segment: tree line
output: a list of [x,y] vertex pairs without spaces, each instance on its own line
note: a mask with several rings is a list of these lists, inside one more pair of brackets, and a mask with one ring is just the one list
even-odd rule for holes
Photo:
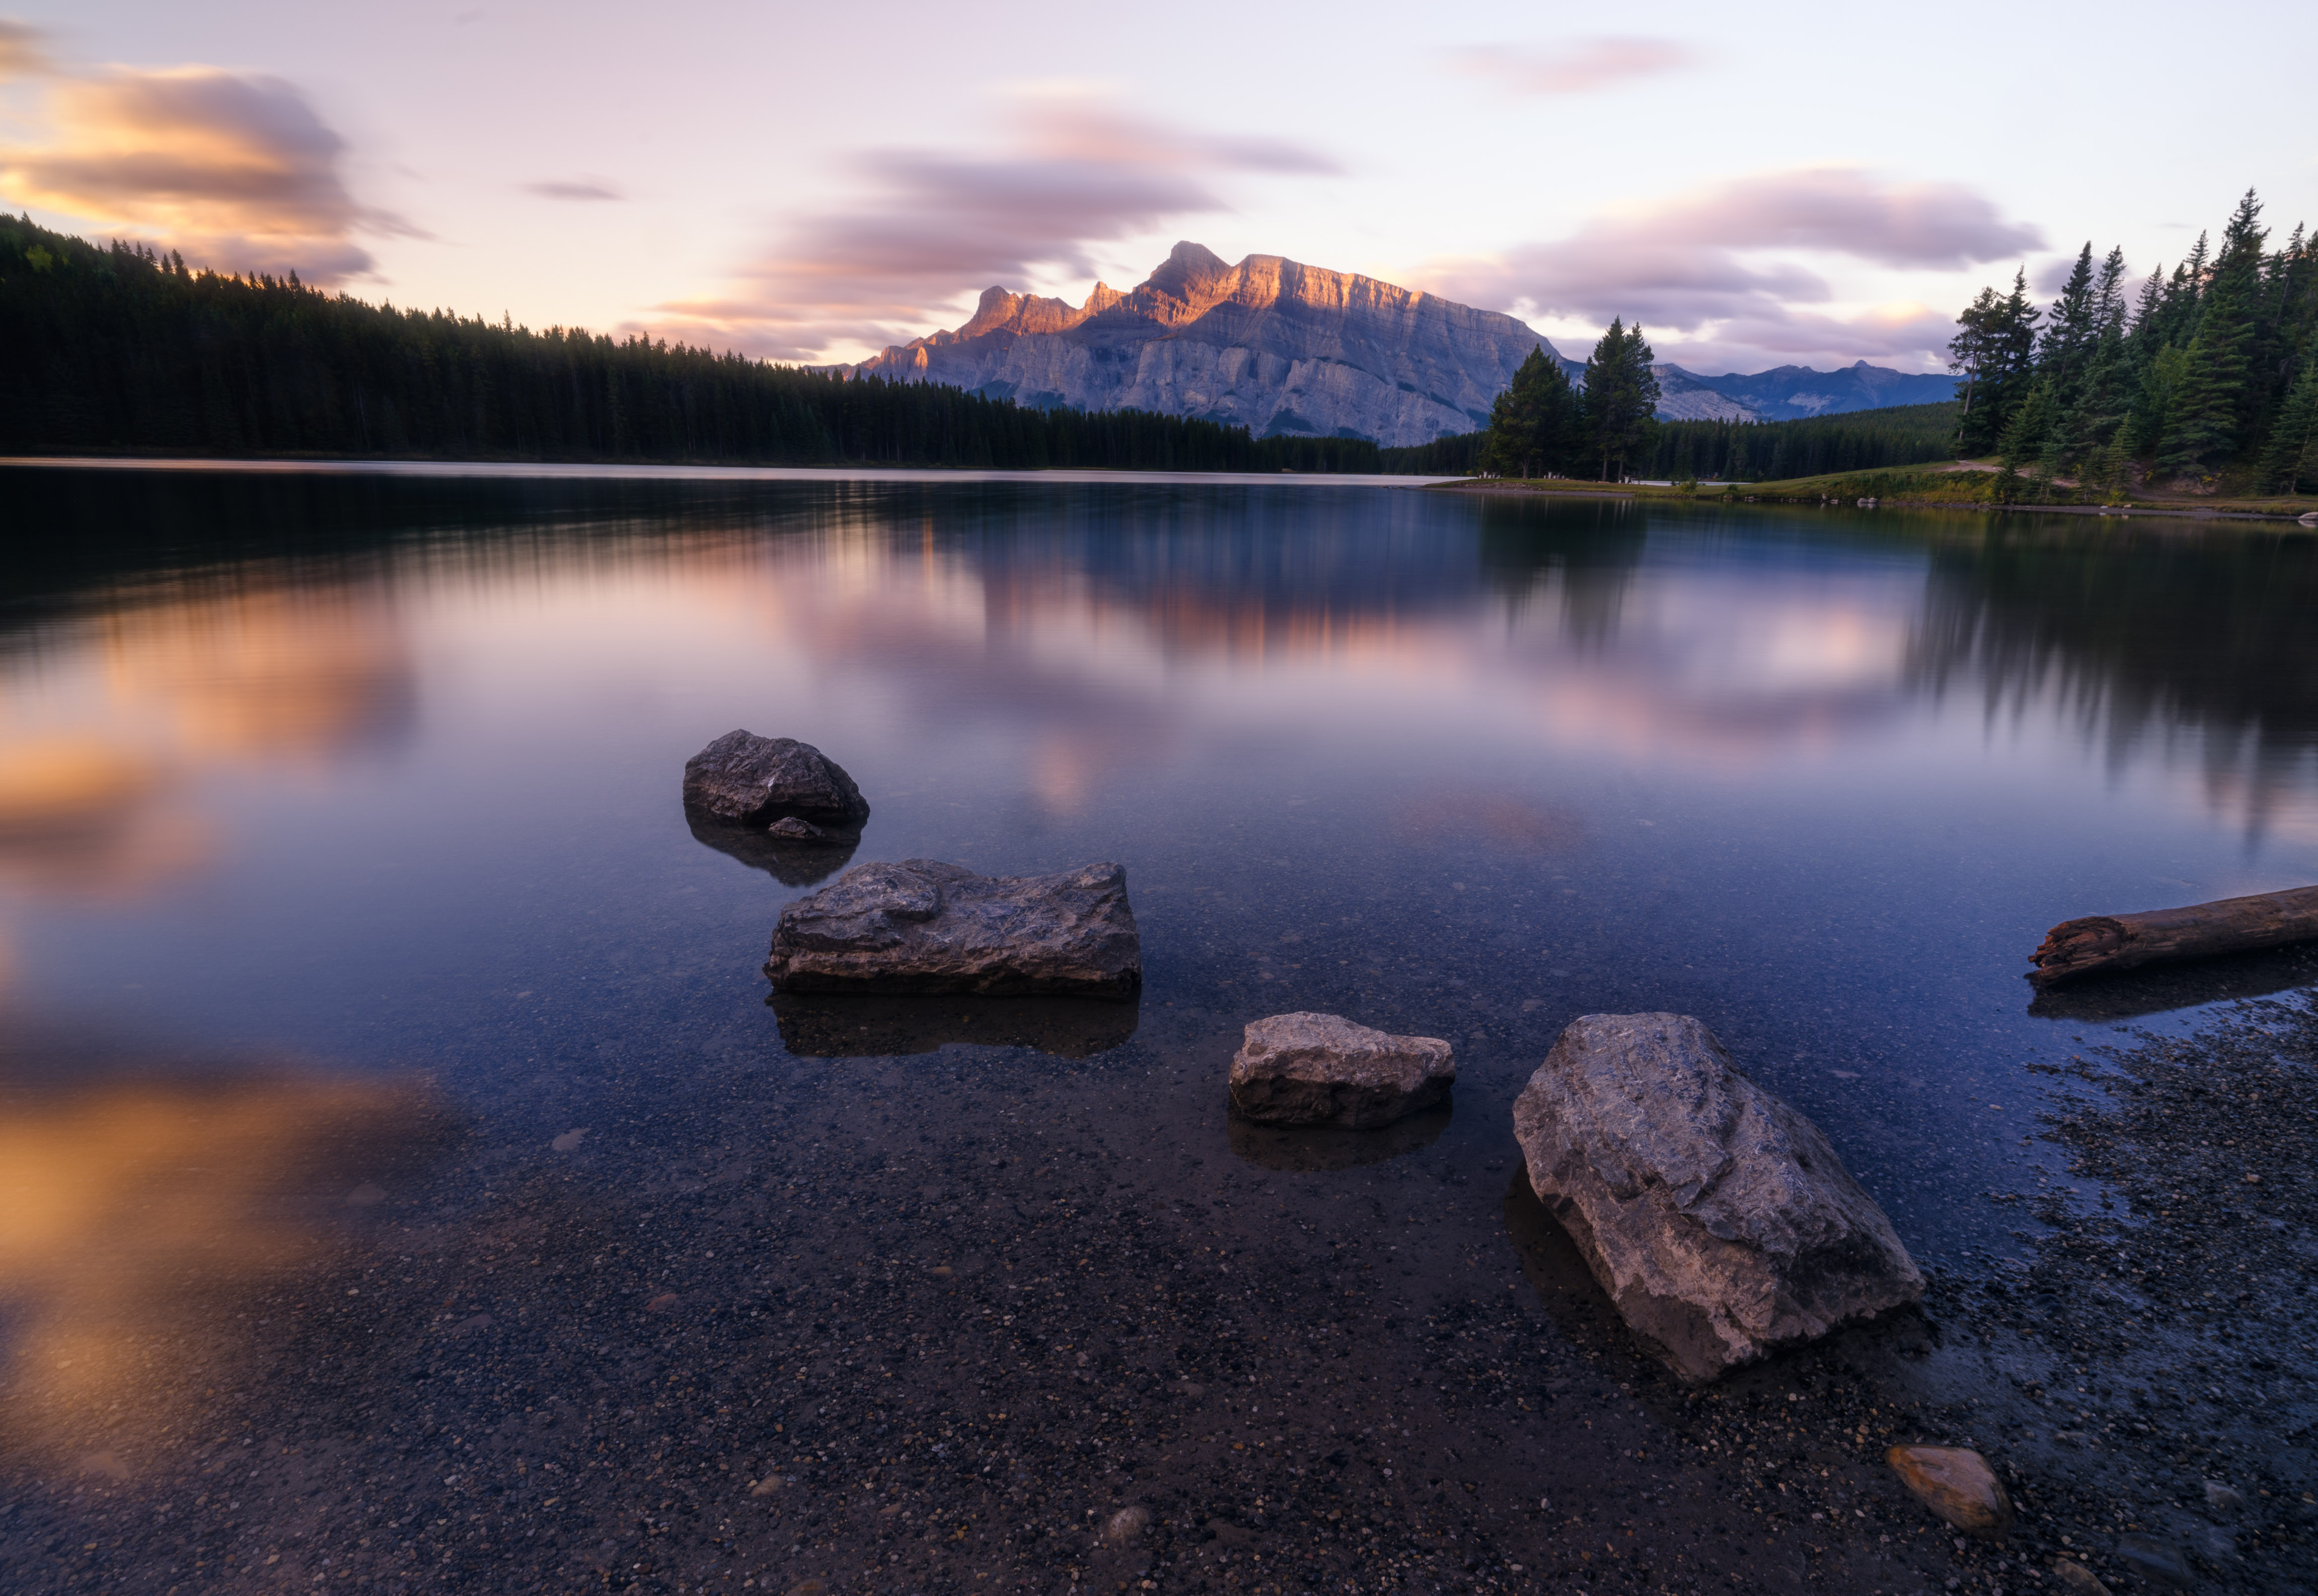
[[2024,273],[2017,273],[2008,294],[1985,288],[1958,317],[1950,367],[1963,376],[1956,450],[1967,458],[1995,454],[2009,480],[2074,475],[2088,489],[2118,491],[2135,475],[2287,492],[2318,486],[2318,244],[2297,224],[2281,249],[2270,250],[2258,196],[2249,189],[2213,247],[2206,233],[2169,274],[2161,265],[2130,298],[2121,247],[2097,261],[2088,240],[2054,302],[2044,309],[2031,304]]
[[794,465],[865,464],[1008,469],[1084,468],[1199,471],[1378,471],[1381,457],[1368,439],[1252,436],[1247,427],[1146,412],[1035,408],[941,386],[812,371],[660,341],[398,309],[313,289],[297,279],[211,273],[130,243],[97,247],[15,217],[0,219],[0,448],[18,453],[123,451]]
[[1696,420],[1661,422],[1648,474],[1656,479],[1766,481],[1914,464],[1951,459],[1960,407],[1953,401],[1858,411],[1778,422]]

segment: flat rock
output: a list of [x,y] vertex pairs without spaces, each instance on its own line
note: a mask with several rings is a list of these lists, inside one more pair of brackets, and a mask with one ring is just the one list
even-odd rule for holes
[[1533,1190],[1567,1231],[1631,1328],[1661,1349],[1680,1375],[1697,1382],[1921,1297],[1925,1283],[1882,1210],[1846,1172],[1830,1145],[1810,1120],[1740,1073],[1708,1027],[1689,1016],[1648,1014],[1585,1016],[1569,1024],[1514,1106],[1514,1125]]
[[844,770],[813,746],[792,739],[763,737],[738,729],[712,741],[686,764],[682,793],[687,812],[729,823],[767,825],[788,816],[858,830],[871,811],[855,783]]
[[1268,1124],[1363,1129],[1385,1125],[1442,1102],[1457,1075],[1451,1044],[1442,1039],[1388,1034],[1330,1014],[1298,1012],[1271,1016],[1248,1024],[1228,1074],[1232,1107],[1245,1118]]
[[1887,1461],[1908,1488],[1945,1521],[1966,1533],[1986,1539],[2001,1539],[2013,1523],[2013,1507],[2003,1486],[1983,1457],[1972,1448],[1925,1446],[1894,1446],[1886,1454]]
[[1050,994],[1130,999],[1140,990],[1140,938],[1128,898],[1123,866],[1111,862],[1046,875],[989,878],[951,863],[917,859],[858,865],[819,892],[789,903],[781,912],[765,972],[781,991],[971,992],[994,996]]

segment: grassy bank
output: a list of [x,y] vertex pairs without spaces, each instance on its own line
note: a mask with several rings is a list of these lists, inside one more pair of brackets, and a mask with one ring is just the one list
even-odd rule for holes
[[1945,465],[1832,473],[1717,489],[1604,484],[1562,479],[1525,480],[1490,479],[1441,485],[1444,490],[1488,491],[1598,498],[1607,494],[1635,498],[1734,503],[1828,504],[1857,505],[1863,500],[1873,500],[1875,507],[2075,513],[2207,514],[2293,518],[2318,511],[2318,496],[2197,494],[2138,491],[2126,501],[2105,500],[2101,496],[2064,486],[2036,484],[2015,478],[2008,489],[1995,471]]

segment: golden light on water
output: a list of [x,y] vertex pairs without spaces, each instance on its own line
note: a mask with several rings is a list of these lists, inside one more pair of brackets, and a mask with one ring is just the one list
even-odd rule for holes
[[86,1089],[0,1082],[0,1305],[15,1328],[0,1363],[0,1444],[60,1459],[103,1452],[130,1471],[156,1457],[204,1392],[215,1388],[256,1345],[242,1312],[253,1292],[337,1266],[344,1251],[332,1224],[351,1201],[361,1206],[446,1124],[421,1092],[403,1084],[270,1073],[194,1081],[121,1079]]

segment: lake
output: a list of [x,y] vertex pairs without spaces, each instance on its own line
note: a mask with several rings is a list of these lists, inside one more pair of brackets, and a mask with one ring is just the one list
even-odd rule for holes
[[[1963,1272],[2019,1251],[2017,1193],[2061,1167],[2035,1131],[2049,1075],[2124,1026],[2178,1030],[2217,1000],[2308,980],[2284,955],[2030,1000],[2026,958],[2051,923],[2318,881],[2318,539],[2169,523],[1528,498],[1320,480],[61,470],[0,470],[10,555],[0,621],[0,979],[4,981],[0,1449],[59,1583],[157,1590],[212,1581],[408,1588],[880,1589],[1256,1588],[1362,1555],[1336,1504],[1281,1570],[1280,1514],[1349,1492],[1462,1582],[1518,1588],[1548,1499],[1607,1482],[1682,1519],[1645,1452],[1649,1403],[1613,1392],[1584,1434],[1540,1416],[1566,1372],[1623,1355],[1523,1201],[1511,1101],[1573,1016],[1663,1009],[1704,1018],[1747,1071],[1816,1120],[1925,1265]],[[677,798],[685,758],[734,727],[812,742],[849,771],[874,809],[854,862],[929,856],[1002,874],[1122,862],[1146,952],[1138,1004],[769,1002],[760,967],[778,910],[840,864],[736,858],[694,838]],[[1307,1009],[1453,1042],[1455,1104],[1386,1133],[1292,1135],[1230,1121],[1223,1074],[1248,1020]],[[1154,1527],[1108,1543],[1101,1529],[1141,1503]]]

